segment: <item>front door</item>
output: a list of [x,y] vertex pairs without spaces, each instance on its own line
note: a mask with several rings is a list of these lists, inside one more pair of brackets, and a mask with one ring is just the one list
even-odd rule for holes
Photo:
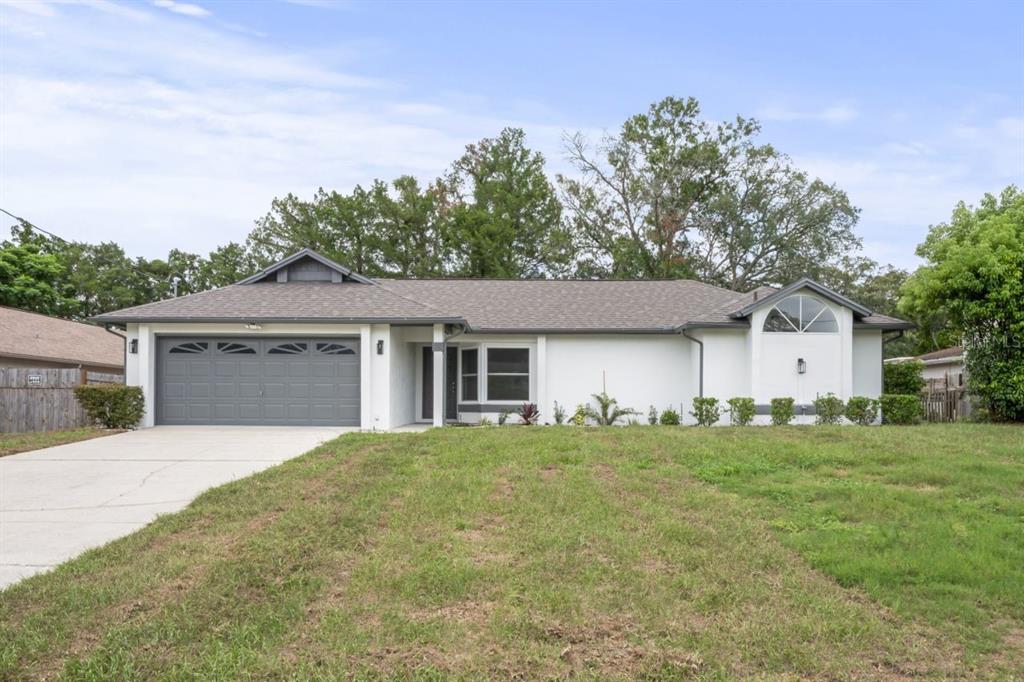
[[[457,374],[458,346],[446,346],[446,352],[444,388],[445,392],[445,420],[457,420],[457,394],[458,378]],[[434,354],[431,346],[424,346],[422,350],[421,413],[421,420],[433,420],[433,388],[434,366]]]

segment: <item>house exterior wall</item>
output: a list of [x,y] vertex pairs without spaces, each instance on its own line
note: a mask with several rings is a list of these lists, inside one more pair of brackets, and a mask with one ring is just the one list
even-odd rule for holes
[[[751,397],[749,329],[716,329],[696,330],[691,335],[704,343],[704,396],[717,398],[723,403],[733,397]],[[695,360],[699,351],[692,349]],[[686,406],[689,412],[691,403]]]
[[[538,404],[543,422],[552,423],[556,400],[570,416],[578,404],[594,403],[592,395],[604,389],[623,406],[635,409],[643,421],[651,404],[660,412],[669,407],[679,410],[685,423],[691,423],[692,400],[700,392],[700,354],[697,342],[680,334],[535,334],[501,335],[466,333],[446,338],[446,344],[480,349],[479,401],[464,401],[459,380],[459,420],[473,423],[485,415],[495,421],[500,411],[516,412],[524,401],[491,401],[486,398],[486,349],[494,347],[521,347],[530,350],[530,401]],[[724,402],[733,397],[752,397],[763,410],[773,397],[791,397],[804,406],[829,391],[844,400],[853,395],[877,396],[881,391],[882,333],[877,330],[854,330],[851,310],[828,303],[836,317],[840,332],[833,334],[763,333],[768,308],[753,312],[750,328],[697,329],[688,333],[704,345],[704,395]],[[143,387],[147,410],[142,426],[153,426],[157,338],[168,335],[253,336],[344,336],[360,338],[361,428],[385,430],[420,421],[422,394],[422,348],[434,348],[434,356],[446,357],[433,346],[441,327],[344,324],[266,323],[258,330],[247,330],[241,323],[128,324],[127,341],[138,340],[138,353],[126,355],[126,383]],[[797,373],[797,358],[807,362],[806,374]],[[814,420],[808,414],[797,421]],[[768,421],[763,413],[757,421]]]
[[609,395],[617,399],[620,406],[632,408],[641,413],[637,418],[643,420],[651,404],[661,411],[669,407],[687,412],[698,387],[693,361],[696,355],[693,342],[677,334],[653,335],[582,335],[547,335],[546,340],[546,376],[541,379],[544,387],[545,403],[539,406],[542,420],[553,421],[554,402],[558,401],[570,416],[578,403],[595,405],[592,395],[601,392],[604,387]]
[[[771,306],[757,310],[751,315],[751,392],[756,404],[768,404],[774,397],[793,397],[798,405],[810,404],[817,396],[832,393],[845,400],[852,394],[852,336],[853,316],[850,310],[814,296],[828,306],[835,316],[838,324],[838,333],[816,334],[810,333],[764,332],[763,327]],[[806,373],[798,373],[797,365],[800,358],[806,362]],[[803,290],[793,293],[813,296],[811,292]]]
[[853,367],[853,378],[852,395],[876,398],[882,393],[882,332],[878,330],[854,330],[852,339],[853,347],[852,361]]

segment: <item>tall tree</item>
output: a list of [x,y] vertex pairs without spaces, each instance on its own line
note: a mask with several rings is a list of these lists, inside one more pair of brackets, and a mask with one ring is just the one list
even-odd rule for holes
[[465,154],[455,162],[443,185],[446,192],[444,211],[446,244],[453,261],[451,268],[456,275],[478,277],[528,277],[557,276],[570,271],[575,256],[571,237],[561,224],[561,207],[555,189],[545,174],[543,155],[526,148],[524,130],[506,127],[499,135],[467,146]]
[[940,311],[947,317],[950,328],[964,340],[970,389],[977,395],[993,417],[1001,420],[1024,421],[1024,192],[1012,186],[1005,189],[999,197],[987,194],[976,209],[959,203],[949,222],[933,226],[917,254],[927,262],[906,281],[901,308],[911,315],[922,315]]
[[711,124],[702,119],[698,100],[669,97],[651,106],[648,112],[628,119],[618,134],[606,137],[595,151],[581,134],[566,139],[566,154],[576,171],[576,177],[560,176],[559,180],[570,223],[582,243],[581,274],[652,278],[693,276],[694,268],[688,233],[698,225],[697,217],[704,205],[718,196],[722,186],[736,171],[752,136],[759,130],[757,122],[737,117],[736,121]]
[[410,176],[402,176],[391,183],[391,187],[380,181],[376,181],[370,191],[373,210],[374,231],[378,238],[382,273],[402,277],[425,277],[442,275],[445,271],[446,258],[439,214],[441,191],[436,184],[422,190],[417,179]]
[[39,245],[30,243],[21,245],[6,240],[0,246],[0,305],[35,311],[49,315],[59,315],[72,302],[64,296],[61,284],[65,271],[56,255],[43,252]]
[[789,159],[770,146],[748,146],[738,156],[733,173],[720,182],[714,197],[699,206],[690,242],[690,259],[696,278],[741,292],[763,285],[783,285],[803,276],[819,278],[844,255],[860,248],[861,243],[852,230],[860,212],[851,205],[845,192],[794,168]]

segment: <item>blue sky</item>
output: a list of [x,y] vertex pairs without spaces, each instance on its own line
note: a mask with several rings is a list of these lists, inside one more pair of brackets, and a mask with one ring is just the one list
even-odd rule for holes
[[912,251],[931,223],[946,219],[957,200],[972,202],[1011,183],[1024,184],[1024,3],[515,3],[339,3],[317,0],[254,3],[163,0],[131,3],[91,2],[3,2],[0,11],[0,205],[70,239],[118,241],[133,255],[162,256],[172,246],[202,253],[223,242],[243,239],[274,197],[291,191],[307,197],[319,186],[340,190],[409,172],[426,180],[438,176],[467,144],[509,125],[524,127],[529,144],[545,154],[551,174],[567,170],[560,147],[563,133],[581,131],[595,139],[665,95],[696,96],[709,120],[751,115],[763,123],[761,138],[792,156],[798,166],[845,189],[863,211],[858,229],[869,256],[907,268],[917,263]]

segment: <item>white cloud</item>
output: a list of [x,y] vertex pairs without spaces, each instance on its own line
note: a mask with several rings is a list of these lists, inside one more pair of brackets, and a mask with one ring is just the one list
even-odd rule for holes
[[[530,143],[557,161],[561,126],[494,117],[452,99],[429,101],[401,97],[400,85],[343,70],[323,51],[313,55],[290,52],[202,23],[177,21],[155,11],[142,11],[142,16],[124,16],[77,6],[47,17],[29,15],[1,29],[0,51],[5,73],[0,85],[0,145],[0,205],[70,239],[118,241],[132,255],[163,256],[174,247],[202,253],[230,240],[242,241],[274,197],[290,192],[309,197],[320,185],[341,190],[409,172],[427,182],[438,176],[469,142],[497,133],[504,125],[525,125]],[[30,33],[45,29],[47,50]],[[79,30],[84,17],[92,30]]]
[[765,121],[814,121],[832,124],[846,123],[857,119],[860,115],[858,110],[846,104],[838,104],[815,110],[810,110],[794,108],[779,104],[773,104],[759,108],[755,117]]
[[203,7],[189,3],[177,2],[174,0],[153,0],[153,4],[158,7],[163,8],[175,13],[197,18],[204,18],[210,16],[211,13]]

